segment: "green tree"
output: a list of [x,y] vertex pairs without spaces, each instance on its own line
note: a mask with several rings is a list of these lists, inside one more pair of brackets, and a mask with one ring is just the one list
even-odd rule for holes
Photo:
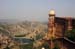
[[11,49],[7,46],[7,47],[3,49]]
[[75,29],[70,30],[69,31],[67,30],[65,34],[65,36],[69,39],[73,41],[75,41]]
[[48,42],[45,42],[42,46],[46,49],[50,49],[50,46]]
[[60,48],[57,42],[56,41],[53,49],[60,49]]

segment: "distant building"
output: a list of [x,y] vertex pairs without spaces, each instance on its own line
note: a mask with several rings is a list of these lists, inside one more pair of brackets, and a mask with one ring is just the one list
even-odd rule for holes
[[[50,45],[51,49],[54,47],[56,42],[57,42],[57,43],[60,48],[61,49],[75,49],[75,42],[72,41],[66,38],[65,35],[64,35],[66,30],[70,30],[75,29],[75,19],[70,17],[56,17],[55,11],[53,10],[51,10],[49,14],[49,18],[48,27],[48,35],[46,36],[50,39],[46,39],[50,41]],[[51,38],[54,38],[55,42],[53,42],[52,43]]]

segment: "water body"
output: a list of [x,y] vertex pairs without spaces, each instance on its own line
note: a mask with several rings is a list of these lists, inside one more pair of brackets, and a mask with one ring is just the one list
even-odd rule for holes
[[21,43],[25,44],[29,44],[33,42],[33,40],[31,39],[19,37],[15,37],[14,40]]

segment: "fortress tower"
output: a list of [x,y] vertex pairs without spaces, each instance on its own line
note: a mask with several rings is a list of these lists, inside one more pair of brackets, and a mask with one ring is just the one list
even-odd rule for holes
[[[55,26],[55,12],[56,11],[52,10],[49,12],[49,16],[48,21],[49,19],[48,24],[48,36],[49,40],[53,40],[51,39],[54,38],[55,36],[55,29],[56,31]],[[54,47],[54,43],[51,41],[51,46],[50,44],[51,49]]]
[[[67,37],[65,37],[65,33],[67,30],[72,30],[72,29],[75,29],[75,19],[70,17],[56,17],[56,15],[54,10],[50,10],[50,12],[49,12],[49,18],[48,18],[48,34],[47,34],[47,37],[48,39],[47,40],[49,41],[51,49],[53,49],[55,47],[56,44],[55,43],[57,43],[59,48],[60,47],[60,49],[71,49],[71,47],[74,47],[73,49],[75,49],[75,43],[72,42],[70,42],[70,40]],[[70,46],[72,46],[70,47]],[[68,39],[68,40],[67,40]]]
[[48,17],[49,22],[48,23],[48,36],[49,38],[54,37],[55,27],[55,11],[53,10],[52,9],[49,13],[49,19]]

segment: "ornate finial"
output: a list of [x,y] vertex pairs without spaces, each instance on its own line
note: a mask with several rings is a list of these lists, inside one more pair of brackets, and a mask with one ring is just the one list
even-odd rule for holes
[[50,10],[49,14],[54,15],[55,15],[55,11],[53,10],[54,9]]
[[52,8],[52,10],[50,10],[49,14],[49,18],[51,16],[55,16],[55,12]]

